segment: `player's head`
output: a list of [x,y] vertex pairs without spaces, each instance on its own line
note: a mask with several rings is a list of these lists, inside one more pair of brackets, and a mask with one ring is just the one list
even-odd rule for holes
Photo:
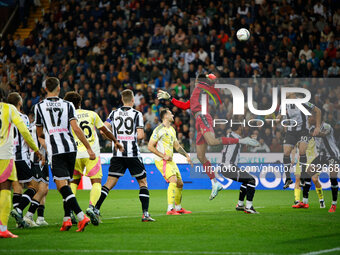
[[56,94],[59,95],[60,89],[60,82],[58,78],[54,77],[49,77],[43,82],[43,86],[48,93]]
[[242,134],[243,130],[243,126],[238,124],[234,124],[231,126],[231,130],[234,132],[239,134],[240,135]]
[[79,93],[78,93],[74,91],[69,91],[71,92],[67,92],[64,98],[64,100],[68,101],[72,103],[73,103],[74,107],[77,109],[79,109],[81,107],[81,103],[82,99]]
[[13,92],[9,94],[7,98],[7,102],[10,104],[14,105],[15,107],[21,109],[19,108],[23,105],[23,101],[22,98],[18,92]]
[[160,116],[162,122],[165,121],[173,122],[174,120],[174,116],[171,111],[167,108],[166,108],[162,110],[161,109]]
[[134,104],[134,95],[132,90],[128,89],[121,91],[121,93],[122,101],[124,105],[129,105],[133,106]]
[[210,86],[214,86],[216,82],[217,77],[213,74],[211,73],[209,74],[200,74],[198,77],[199,80],[197,81],[200,81],[204,83],[205,83]]

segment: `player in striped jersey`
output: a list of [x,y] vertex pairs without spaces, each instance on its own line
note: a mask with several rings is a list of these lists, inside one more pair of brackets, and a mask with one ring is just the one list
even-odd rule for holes
[[[307,171],[310,176],[314,176],[323,170],[323,168],[327,168],[330,174],[330,178],[332,194],[332,205],[328,212],[332,213],[336,211],[337,200],[338,194],[338,183],[337,176],[339,171],[340,157],[340,152],[338,147],[337,147],[333,128],[328,124],[323,121],[321,125],[320,132],[315,137],[318,155],[312,162]],[[306,195],[306,199],[303,204],[308,203],[308,194],[310,187],[307,183],[308,179],[310,182],[310,177],[306,180],[306,184],[303,188],[303,191]],[[316,125],[316,120],[313,116],[309,118],[310,128],[310,132],[314,134],[315,123]]]
[[181,207],[182,195],[183,183],[181,175],[179,170],[176,164],[173,160],[173,148],[186,158],[189,164],[193,165],[189,156],[186,152],[180,145],[177,139],[175,129],[170,125],[174,120],[173,115],[169,109],[165,109],[160,112],[160,117],[162,121],[162,124],[155,128],[151,136],[148,146],[149,150],[156,155],[155,162],[156,167],[160,171],[164,178],[169,184],[168,189],[168,204],[167,215],[172,215],[189,214],[192,212],[185,209]]
[[80,127],[83,131],[87,140],[96,154],[96,160],[90,160],[86,148],[79,139],[75,138],[78,151],[71,186],[73,193],[76,195],[77,188],[79,184],[85,168],[87,169],[85,175],[91,179],[92,187],[90,194],[90,198],[89,207],[86,211],[87,215],[90,217],[91,221],[94,225],[98,225],[98,219],[94,212],[94,206],[97,202],[100,196],[101,190],[102,170],[100,158],[100,151],[99,140],[97,135],[96,128],[105,134],[105,137],[109,138],[117,148],[123,151],[123,147],[104,124],[96,112],[87,110],[80,109],[82,97],[76,92],[68,92],[63,99],[70,102],[75,106],[78,122]]
[[141,157],[137,140],[140,140],[144,138],[144,126],[142,113],[134,109],[133,110],[134,102],[134,96],[132,91],[128,89],[121,92],[123,107],[111,112],[105,124],[108,128],[112,130],[118,141],[123,144],[124,148],[123,152],[117,149],[115,145],[112,146],[113,152],[113,156],[111,159],[107,181],[102,188],[101,195],[95,207],[95,213],[99,216],[99,209],[110,191],[116,184],[119,178],[123,175],[128,167],[131,176],[136,178],[140,188],[139,197],[142,207],[143,214],[142,219],[143,222],[154,221],[150,216],[148,211],[149,203],[149,193],[146,176],[146,171]]
[[78,125],[74,105],[58,97],[60,92],[60,81],[54,77],[48,77],[43,84],[47,93],[47,98],[42,101],[35,106],[35,119],[38,138],[45,138],[52,174],[58,190],[63,197],[64,211],[64,215],[63,224],[60,231],[68,231],[72,226],[70,215],[72,210],[77,216],[79,222],[77,232],[84,231],[85,227],[89,224],[90,220],[82,211],[69,185],[69,182],[73,174],[75,164],[77,148],[72,132],[71,127],[86,148],[90,159],[94,160],[96,156],[87,140],[83,132]]
[[[29,147],[16,127],[14,127],[14,145],[15,163],[17,171],[18,182],[13,182],[13,209],[10,214],[15,218],[19,228],[20,227],[36,226],[35,222],[27,225],[22,215],[24,210],[29,204],[32,200],[38,190],[38,181],[31,163],[30,156]],[[24,122],[27,127],[29,127],[29,120],[27,115],[21,113],[20,111],[24,102],[18,92],[13,92],[8,95],[7,102],[15,106],[18,111],[20,116]],[[23,187],[25,183],[27,185],[27,189],[23,194]]]
[[42,154],[40,153],[38,148],[28,130],[25,124],[21,118],[17,110],[13,105],[8,104],[1,102],[4,98],[4,94],[1,89],[0,94],[0,238],[15,238],[19,236],[14,235],[7,229],[7,225],[11,207],[11,185],[13,181],[17,181],[17,177],[16,168],[14,163],[13,150],[13,123],[17,128],[30,148],[32,148],[35,153],[42,162],[42,164],[45,164],[45,160]]
[[[277,119],[281,119],[283,117],[287,119],[294,120],[296,124],[295,127],[293,121],[290,121],[290,127],[288,127],[283,141],[284,145],[284,154],[283,161],[286,180],[283,188],[285,189],[289,187],[289,185],[293,183],[290,176],[291,160],[290,155],[294,147],[299,143],[298,147],[299,151],[299,160],[301,167],[301,181],[303,182],[305,176],[306,170],[307,159],[306,152],[308,144],[310,137],[308,130],[308,117],[294,104],[286,104],[286,116],[279,115]],[[302,104],[309,112],[316,117],[316,126],[313,136],[317,135],[320,130],[321,118],[321,111],[318,107],[308,102],[303,104]],[[286,96],[290,99],[296,98],[296,93],[291,93]],[[288,123],[285,124],[288,125]]]

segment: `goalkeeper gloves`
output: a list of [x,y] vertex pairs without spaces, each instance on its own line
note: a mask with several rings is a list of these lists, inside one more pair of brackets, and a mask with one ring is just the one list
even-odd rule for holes
[[249,137],[245,137],[247,138],[243,138],[239,139],[239,143],[242,144],[248,145],[251,146],[256,147],[260,145],[258,141]]
[[165,91],[159,90],[158,94],[157,92],[157,97],[160,101],[162,99],[169,100],[171,98],[170,94]]

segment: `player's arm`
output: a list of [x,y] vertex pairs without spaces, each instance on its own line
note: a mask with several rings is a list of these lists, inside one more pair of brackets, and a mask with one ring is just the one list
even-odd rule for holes
[[137,128],[137,139],[140,140],[144,139],[144,129],[142,128]]
[[313,136],[317,136],[320,132],[321,124],[321,111],[318,107],[314,106],[313,110],[313,114],[315,117],[316,122],[315,127],[313,134]]
[[186,157],[188,163],[192,166],[193,166],[193,164],[190,158],[190,157],[179,143],[177,139],[174,143],[174,147],[176,151],[185,157]]
[[[71,121],[70,119],[70,124],[74,132],[82,143],[83,143],[86,148],[88,153],[90,157],[90,160],[94,160],[96,157],[96,156],[92,149],[83,132],[80,128],[78,124],[76,119],[72,119]],[[37,129],[38,131],[38,128]]]
[[153,153],[159,157],[167,161],[170,161],[171,159],[171,157],[165,154],[164,154],[157,150],[156,146],[158,141],[153,139],[150,139],[149,144],[148,142],[148,147],[149,151]]
[[172,100],[171,101],[172,105],[173,104],[177,107],[184,110],[190,109],[190,100],[186,101],[188,102],[183,102],[174,98],[171,99],[171,98],[170,94],[165,91],[159,90],[158,94],[157,95],[158,99]]
[[137,135],[137,139],[140,140],[144,139],[144,125],[143,116],[141,112],[139,112],[136,120],[136,125]]

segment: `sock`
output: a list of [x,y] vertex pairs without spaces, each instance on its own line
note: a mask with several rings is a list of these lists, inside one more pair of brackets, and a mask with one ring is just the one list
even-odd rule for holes
[[35,213],[39,206],[40,205],[38,201],[34,199],[32,199],[31,204],[28,210],[28,212],[29,212],[33,215]]
[[64,222],[66,218],[67,221],[70,217],[72,212],[71,211],[69,207],[69,206],[65,200],[64,198],[63,200],[64,216]]
[[223,145],[236,144],[239,142],[239,139],[235,138],[225,137],[220,138],[222,139],[222,143]]
[[178,188],[176,185],[175,194],[175,208],[176,210],[180,210],[182,208],[181,206],[182,196],[182,192],[183,188]]
[[211,165],[210,161],[206,161],[203,165],[205,172],[208,176],[211,179],[215,179],[215,174],[212,169],[211,166]]
[[148,212],[149,204],[149,191],[147,187],[143,186],[141,188],[140,186],[139,197],[142,207],[142,209],[143,213],[144,213]]
[[169,183],[168,190],[168,205],[173,205],[175,202],[175,193],[177,184],[175,183]]
[[90,194],[90,200],[89,204],[91,205],[95,205],[99,199],[101,194],[101,187],[102,189],[101,183],[94,183],[92,186],[92,188]]
[[253,200],[253,199],[255,192],[255,179],[252,179],[252,181],[251,179],[247,185],[247,204],[249,200],[251,203]]
[[173,204],[168,204],[168,208],[167,211],[171,211],[174,207]]
[[60,189],[61,196],[62,195],[66,205],[66,208],[64,206],[65,212],[65,214],[67,214],[66,209],[67,209],[74,211],[77,215],[82,211],[76,199],[74,194],[73,194],[71,189],[70,186],[66,185]]
[[300,201],[301,189],[300,188],[296,188],[295,190],[294,188],[294,193],[295,201]]
[[337,178],[332,178],[330,179],[331,183],[332,196],[332,200],[333,202],[331,203],[336,205],[337,204],[338,190],[338,183]]
[[307,161],[307,157],[304,153],[303,155],[300,155],[299,159],[301,170],[301,179],[302,181],[306,179],[309,179],[307,172],[306,174]]
[[30,213],[32,212],[27,211],[25,216],[29,218],[32,218],[34,214]]
[[0,231],[3,232],[7,230],[7,226],[3,225],[0,225]]
[[[239,197],[239,201],[242,201],[242,205],[245,203],[243,202],[247,193],[247,185],[246,183],[242,183],[240,187]],[[240,203],[239,205],[241,205]]]
[[44,215],[45,206],[40,204],[38,207],[37,212],[38,218],[41,217],[42,217],[43,219]]
[[74,183],[71,183],[70,186],[73,194],[76,196],[78,185]]
[[238,203],[239,206],[244,206],[244,200],[242,201],[243,200],[239,200]]
[[22,195],[19,205],[16,207],[22,211],[24,210],[31,201],[33,197],[36,193],[36,191],[37,190],[30,188],[26,190]]
[[[1,190],[0,193],[0,225],[7,226],[10,213],[11,205],[11,191],[9,190]],[[7,227],[6,228],[7,230]]]
[[252,201],[248,201],[248,200],[247,198],[246,205],[247,210],[248,209],[252,207],[253,205]]
[[95,208],[99,210],[102,204],[108,195],[109,191],[110,191],[106,186],[102,186],[101,193],[100,197],[95,206]]
[[311,178],[306,178],[305,180],[305,184],[303,188],[303,203],[308,204],[309,191],[311,186]]
[[21,198],[22,195],[18,193],[13,193],[13,208],[15,208],[19,205]]
[[290,179],[291,178],[290,175],[291,160],[290,156],[285,156],[285,154],[283,158],[284,170],[286,178],[286,179]]
[[85,215],[82,211],[78,213],[77,216],[78,221],[82,221],[84,219]]
[[323,192],[322,187],[320,188],[315,188],[317,195],[319,199],[320,200],[324,200]]
[[210,179],[212,185],[213,185],[217,182],[216,178],[212,178],[214,179]]

